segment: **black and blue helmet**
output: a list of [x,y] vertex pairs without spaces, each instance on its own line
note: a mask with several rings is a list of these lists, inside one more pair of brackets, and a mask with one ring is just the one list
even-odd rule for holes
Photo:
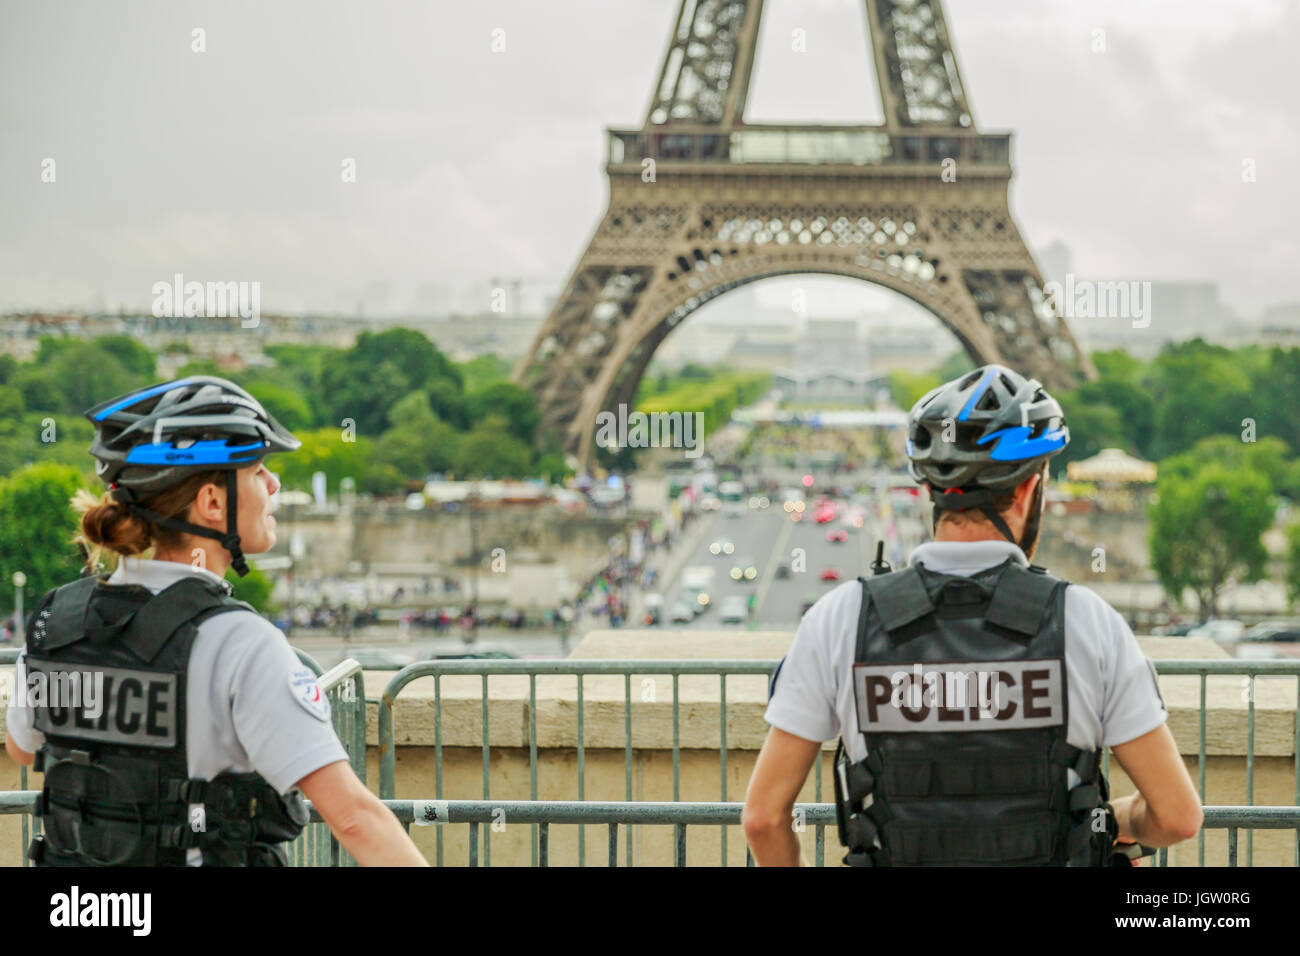
[[997,495],[1013,489],[1043,469],[1045,462],[1065,449],[1070,439],[1062,408],[1037,382],[1001,365],[989,364],[929,391],[916,403],[909,413],[906,449],[911,477],[930,489],[936,531],[940,511],[980,510],[1006,539],[1028,550],[1037,537],[1044,487],[1040,481],[1020,539],[1015,538],[1003,518],[993,506]]
[[1070,437],[1061,406],[1034,379],[1027,379],[1005,366],[990,364],[927,392],[910,410],[906,451],[913,480],[942,489],[978,487],[1001,492],[1016,487],[1067,446]]
[[[97,405],[84,413],[97,429],[89,451],[96,460],[98,477],[112,489],[114,498],[137,514],[157,524],[181,531],[218,539],[232,553],[232,565],[241,576],[247,572],[237,531],[237,470],[256,463],[270,453],[296,451],[302,444],[275,420],[256,399],[233,382],[214,376],[191,376],[130,392]],[[228,528],[225,534],[169,516],[158,515],[138,504],[197,473],[214,470],[227,471]]]
[[130,488],[145,498],[180,482],[196,471],[238,469],[259,461],[269,453],[295,451],[302,444],[280,425],[251,394],[232,382],[214,376],[193,376],[141,389],[104,402],[85,412],[97,430],[89,452],[96,459],[99,478],[110,486]]

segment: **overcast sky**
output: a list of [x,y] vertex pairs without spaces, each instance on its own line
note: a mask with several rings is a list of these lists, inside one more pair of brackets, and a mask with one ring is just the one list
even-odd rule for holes
[[[535,303],[559,290],[606,206],[603,128],[641,125],[679,0],[499,0],[188,2],[0,2],[0,310],[76,307],[149,309],[152,284],[181,271],[188,279],[260,281],[263,311],[352,311],[361,296],[403,312],[422,300],[486,308],[491,277],[519,278]],[[1267,304],[1299,300],[1300,114],[1295,98],[1300,5],[1282,0],[947,0],[946,9],[978,127],[1014,132],[1012,207],[1032,248],[1063,240],[1079,275],[1216,281],[1226,301],[1248,317]],[[768,0],[747,121],[877,122],[881,115],[860,3],[849,0]],[[357,160],[357,182],[340,182],[343,159]],[[807,53],[791,52],[793,28],[805,29]],[[206,53],[191,52],[193,29],[206,32]],[[55,183],[40,181],[46,158],[55,159]],[[1257,182],[1241,181],[1245,159],[1254,160]],[[504,30],[505,52],[490,51],[495,28]],[[1093,52],[1097,29],[1104,31],[1105,52]]]

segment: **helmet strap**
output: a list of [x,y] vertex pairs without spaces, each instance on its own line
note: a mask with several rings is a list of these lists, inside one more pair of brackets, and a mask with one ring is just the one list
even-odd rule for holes
[[992,506],[994,494],[990,489],[978,489],[962,491],[961,489],[937,489],[931,484],[928,489],[934,506],[933,519],[933,529],[936,533],[940,510],[962,511],[974,508],[979,510],[998,530],[1010,543],[1019,545],[1003,518]]
[[131,488],[112,488],[112,495],[115,500],[124,505],[132,512],[156,524],[173,530],[218,540],[230,554],[232,559],[231,565],[240,577],[247,575],[250,570],[242,551],[240,535],[237,530],[238,523],[237,472],[233,470],[226,470],[227,505],[227,529],[225,533],[176,518],[162,516],[139,505],[137,494]]

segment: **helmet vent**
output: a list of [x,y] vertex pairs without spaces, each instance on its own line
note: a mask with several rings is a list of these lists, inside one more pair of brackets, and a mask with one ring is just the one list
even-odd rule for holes
[[966,378],[962,380],[958,387],[958,390],[965,390],[980,380],[982,372],[977,369],[968,374]]
[[976,404],[975,409],[981,411],[992,411],[1000,408],[1000,403],[995,392],[988,389]]
[[1009,393],[1014,394],[1017,390],[1014,384],[1007,375],[1003,374],[1000,377],[1002,383]]

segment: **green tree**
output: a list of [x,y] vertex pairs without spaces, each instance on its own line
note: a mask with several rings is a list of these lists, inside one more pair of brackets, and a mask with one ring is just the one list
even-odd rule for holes
[[1215,434],[1241,434],[1244,421],[1263,404],[1252,396],[1251,380],[1240,357],[1221,347],[1209,345],[1198,338],[1165,347],[1152,364],[1144,381],[1148,382],[1148,395],[1156,407],[1151,456],[1158,459],[1189,449],[1198,439]]
[[456,467],[458,451],[462,436],[456,429],[439,419],[431,409],[427,394],[421,390],[412,393],[393,406],[389,417],[396,423],[379,438],[376,444],[375,463],[390,466],[408,488],[420,486],[429,473],[448,471]]
[[1268,557],[1260,537],[1272,524],[1274,513],[1269,478],[1258,472],[1217,462],[1206,463],[1189,475],[1177,470],[1161,473],[1157,486],[1158,500],[1150,510],[1150,550],[1152,566],[1166,593],[1178,601],[1186,589],[1193,590],[1201,617],[1216,616],[1218,595],[1230,580],[1249,582],[1262,578]]
[[[233,597],[249,604],[260,613],[268,613],[274,610],[276,606],[272,604],[270,598],[274,583],[267,574],[250,564],[249,573],[241,579],[232,567],[226,570],[225,579],[233,586]],[[256,556],[251,560],[256,562]]]
[[72,540],[78,522],[69,502],[81,483],[81,476],[75,468],[55,463],[43,462],[27,466],[0,481],[0,593],[10,593],[13,572],[22,571],[27,577],[26,592],[29,596],[28,611],[46,591],[75,579],[79,574],[82,560]]
[[306,399],[300,394],[290,388],[267,384],[250,384],[245,387],[266,409],[280,424],[291,431],[310,428],[314,423],[313,413]]
[[393,404],[413,390],[430,388],[435,382],[447,381],[458,394],[463,387],[458,370],[422,333],[412,329],[395,328],[376,333],[364,332],[359,335],[352,349],[326,357],[321,370],[322,398],[332,417],[329,424],[339,423],[346,418],[354,419],[363,435],[374,436],[380,434],[388,425],[387,413]]
[[489,416],[463,437],[458,450],[457,472],[463,478],[483,478],[502,479],[528,477],[531,470],[532,452],[528,446],[510,434],[505,420],[496,416]]
[[1293,606],[1300,598],[1300,520],[1286,526],[1287,554],[1285,577],[1289,604]]
[[509,430],[515,437],[528,444],[533,442],[540,414],[536,396],[531,390],[507,381],[498,381],[467,395],[467,405],[471,421],[478,421],[490,414],[501,415],[509,424]]
[[1062,404],[1070,437],[1070,441],[1065,450],[1051,460],[1052,472],[1063,474],[1068,463],[1093,456],[1105,448],[1114,447],[1125,448],[1128,444],[1126,433],[1118,412],[1112,407],[1103,403],[1094,404],[1073,400]]
[[328,492],[332,495],[338,492],[343,478],[352,477],[360,488],[364,487],[365,477],[374,454],[373,440],[360,436],[354,441],[347,441],[339,428],[317,429],[296,434],[303,446],[293,453],[274,456],[270,461],[270,468],[279,474],[283,487],[310,492],[312,475],[318,471],[325,472]]
[[101,351],[113,356],[130,374],[141,380],[152,379],[156,376],[156,364],[153,353],[137,340],[125,335],[109,335],[91,341]]

